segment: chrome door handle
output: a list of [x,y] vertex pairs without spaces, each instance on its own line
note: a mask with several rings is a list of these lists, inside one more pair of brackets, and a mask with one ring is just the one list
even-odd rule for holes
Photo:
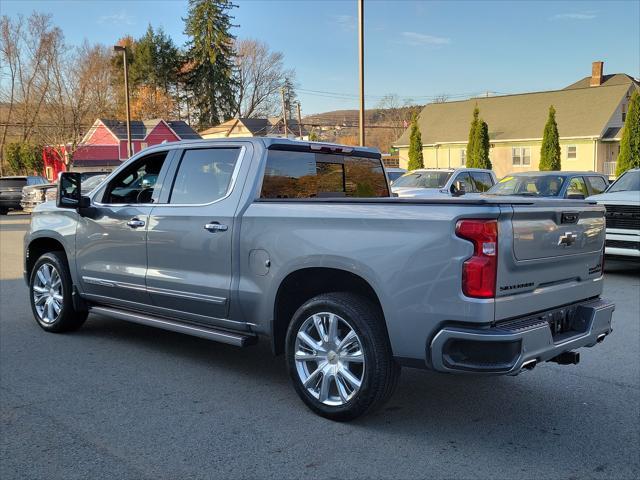
[[214,233],[218,231],[227,231],[229,226],[213,222],[215,223],[208,223],[204,225],[204,229],[210,232]]
[[136,228],[143,227],[145,226],[145,222],[136,218],[134,218],[127,222],[127,225],[132,228]]

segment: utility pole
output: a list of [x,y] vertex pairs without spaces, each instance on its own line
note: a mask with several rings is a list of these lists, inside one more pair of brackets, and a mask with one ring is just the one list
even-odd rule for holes
[[288,136],[288,130],[287,121],[286,110],[285,91],[284,86],[282,89],[281,87],[282,108],[284,127],[285,138],[289,137]]
[[301,140],[303,136],[302,126],[301,113],[301,109],[300,102],[297,102],[297,112],[299,131],[299,136]]
[[126,109],[126,120],[127,136],[128,154],[130,158],[133,154],[132,148],[131,133],[131,127],[130,110],[129,99],[128,76],[128,70],[127,55],[126,46],[117,45],[113,47],[115,52],[123,52],[124,72],[125,95]]
[[358,32],[359,54],[359,89],[360,93],[359,106],[359,140],[360,146],[365,146],[365,109],[364,86],[364,0],[358,0]]

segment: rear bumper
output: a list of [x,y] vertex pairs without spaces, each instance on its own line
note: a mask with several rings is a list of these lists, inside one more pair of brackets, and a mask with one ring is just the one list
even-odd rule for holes
[[[535,315],[502,322],[486,328],[445,327],[436,334],[427,350],[432,368],[438,371],[452,373],[517,374],[525,366],[550,360],[565,352],[586,346],[590,347],[602,341],[612,330],[612,314],[616,306],[605,299],[597,299],[539,313]],[[549,320],[566,314],[569,309],[571,314],[564,318],[571,318],[571,331],[553,335]]]

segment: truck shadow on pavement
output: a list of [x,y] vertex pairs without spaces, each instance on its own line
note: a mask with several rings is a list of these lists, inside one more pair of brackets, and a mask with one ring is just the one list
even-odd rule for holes
[[[582,393],[567,390],[555,391],[567,378],[560,367],[548,364],[516,377],[481,377],[449,375],[407,368],[403,369],[399,387],[389,402],[379,410],[350,423],[368,429],[381,430],[403,434],[429,428],[423,432],[431,434],[438,430],[449,431],[464,431],[468,435],[490,424],[495,428],[554,434],[556,419],[565,424],[574,421],[564,413],[585,402]],[[181,363],[204,369],[224,370],[230,378],[242,378],[244,382],[252,382],[251,377],[262,384],[268,383],[273,396],[290,400],[279,404],[283,409],[296,408],[314,418],[299,400],[290,384],[283,356],[273,357],[268,341],[263,339],[258,345],[244,349],[153,328],[94,315],[74,336],[105,339],[119,343],[119,348],[153,350],[166,356],[179,358]],[[234,396],[234,388],[230,388],[228,401],[236,403],[240,409],[246,400],[241,392]],[[549,398],[554,398],[554,407],[550,410],[544,407]],[[572,382],[582,382],[578,377],[570,377]],[[277,403],[268,408],[280,408]],[[575,423],[584,421],[575,417]],[[558,375],[562,375],[562,381],[558,381]]]

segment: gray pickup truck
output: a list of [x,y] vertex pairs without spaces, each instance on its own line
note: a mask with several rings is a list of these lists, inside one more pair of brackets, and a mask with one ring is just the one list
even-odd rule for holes
[[393,393],[402,366],[426,368],[441,372],[467,374],[516,374],[546,360],[564,364],[578,363],[578,347],[596,345],[610,333],[614,305],[600,298],[603,286],[604,207],[584,201],[527,199],[514,197],[410,199],[392,198],[378,151],[372,149],[264,138],[185,141],[148,148],[124,163],[87,196],[82,196],[80,174],[61,174],[57,204],[48,202],[36,207],[25,242],[25,277],[35,320],[45,331],[62,332],[80,328],[90,312],[239,346],[252,345],[260,336],[269,340],[274,354],[284,353],[295,391],[314,412],[335,420],[350,420],[382,404]]

